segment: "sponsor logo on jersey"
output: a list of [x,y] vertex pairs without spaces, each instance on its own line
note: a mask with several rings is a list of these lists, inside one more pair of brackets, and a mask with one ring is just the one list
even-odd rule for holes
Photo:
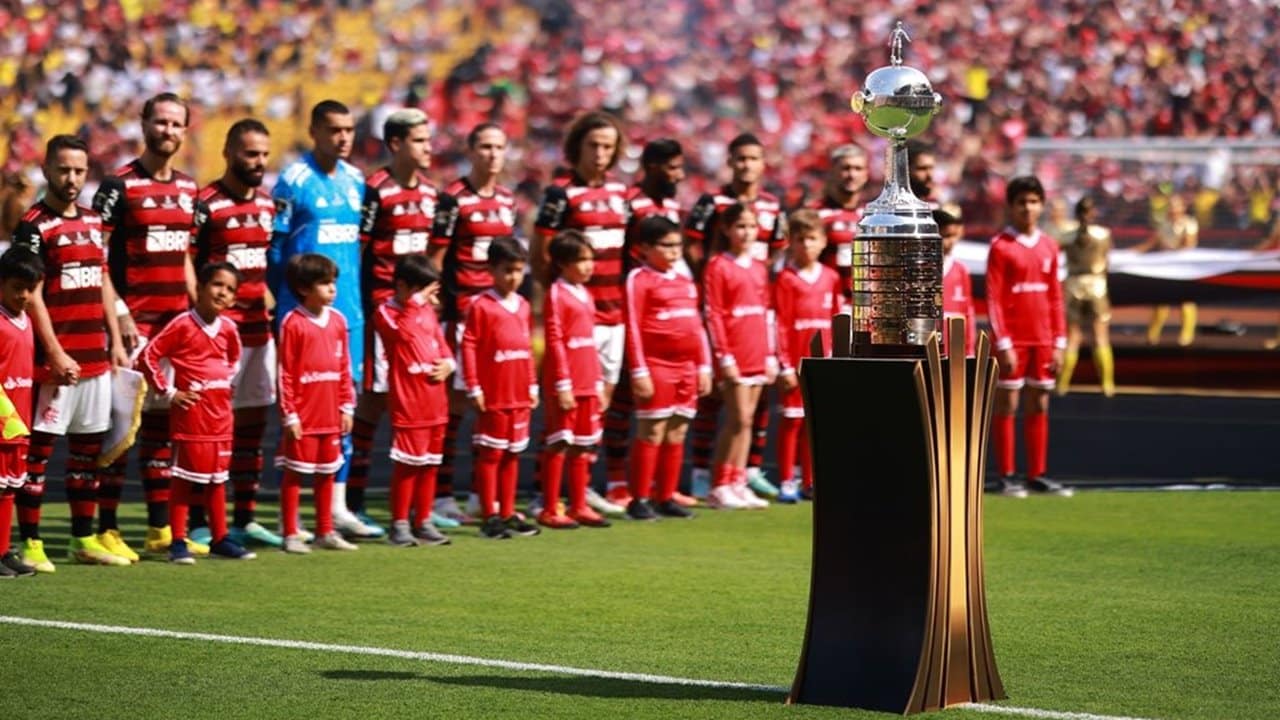
[[531,359],[531,354],[529,350],[519,349],[513,350],[499,350],[495,352],[494,361],[500,363],[511,361],[526,360]]
[[582,337],[569,337],[565,345],[570,349],[593,348],[595,347],[594,338],[590,336],[584,336]]
[[660,311],[655,314],[655,318],[660,321],[664,321],[685,318],[698,317],[698,311],[694,308],[677,308],[675,309]]
[[176,252],[184,252],[189,248],[191,240],[190,232],[186,230],[168,230],[161,227],[151,228],[147,231],[145,246],[147,252],[153,253]]
[[794,323],[794,328],[796,331],[817,330],[823,330],[830,329],[832,321],[828,318],[808,318],[806,319],[797,319]]
[[426,252],[429,238],[429,233],[421,231],[398,230],[392,238],[392,250],[395,255],[405,255]]
[[101,288],[103,284],[102,270],[101,266],[85,266],[77,264],[63,266],[60,276],[60,290],[72,290],[94,288]]
[[1043,293],[1048,291],[1049,287],[1047,283],[1041,282],[1019,282],[1012,285],[1012,292],[1017,294],[1028,293]]
[[323,224],[318,227],[317,240],[318,244],[325,245],[354,243],[358,241],[359,229],[356,224]]
[[765,307],[757,305],[743,305],[732,308],[731,315],[736,318],[761,315],[765,315]]
[[13,377],[9,377],[5,379],[3,386],[6,391],[11,391],[21,389],[29,389],[33,387],[33,382],[31,378],[22,377],[18,378]]
[[267,268],[267,253],[265,247],[254,247],[243,245],[236,245],[228,247],[226,260],[240,270],[263,269]]
[[326,382],[340,382],[342,378],[341,372],[337,371],[311,371],[303,374],[299,380],[300,384],[305,385]]
[[204,381],[192,380],[189,385],[189,390],[193,392],[199,392],[209,390],[231,390],[232,384],[229,379],[213,379]]

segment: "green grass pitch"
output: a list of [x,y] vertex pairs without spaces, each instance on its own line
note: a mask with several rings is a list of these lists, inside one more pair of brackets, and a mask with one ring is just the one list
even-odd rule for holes
[[[400,549],[366,542],[357,553],[320,552],[301,558],[265,551],[253,562],[204,561],[190,569],[147,560],[132,568],[79,567],[60,561],[57,574],[0,584],[0,615],[447,653],[496,659],[781,686],[789,685],[799,652],[808,590],[810,513],[808,505],[739,513],[702,512],[693,522],[617,523],[613,529],[556,532],[504,542],[482,541],[471,528],[455,532],[452,547]],[[1280,714],[1280,493],[1089,493],[1072,498],[990,499],[986,508],[988,596],[997,660],[1014,707],[1167,720],[1259,720]],[[73,630],[0,624],[0,664],[11,690],[0,695],[0,718],[682,718],[875,718],[887,715],[831,708],[783,706],[781,694],[751,690],[673,686],[305,650],[89,633]],[[66,511],[50,500],[46,539],[56,563],[65,547]],[[930,717],[965,719],[998,716],[956,708]],[[142,525],[137,514],[125,516],[129,528]]]

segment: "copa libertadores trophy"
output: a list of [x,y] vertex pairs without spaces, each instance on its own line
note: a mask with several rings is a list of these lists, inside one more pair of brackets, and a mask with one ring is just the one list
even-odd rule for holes
[[819,343],[801,365],[800,379],[815,470],[814,539],[809,612],[803,650],[788,702],[856,707],[908,714],[1005,697],[993,654],[986,608],[982,551],[982,484],[996,368],[987,336],[980,335],[975,358],[964,357],[964,319],[950,320],[945,354],[941,342],[941,242],[928,205],[911,194],[905,140],[926,130],[942,103],[925,74],[902,63],[903,43],[909,39],[899,22],[891,37],[891,65],[872,71],[851,103],[873,133],[888,139],[884,190],[864,211],[853,247],[853,316],[837,316],[833,324],[833,357],[823,359]]

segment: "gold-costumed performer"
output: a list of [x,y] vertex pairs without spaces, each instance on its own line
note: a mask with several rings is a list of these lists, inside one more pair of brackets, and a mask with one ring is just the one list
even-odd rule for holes
[[1067,322],[1067,346],[1057,385],[1057,394],[1064,395],[1068,392],[1072,375],[1077,363],[1085,325],[1091,322],[1094,339],[1093,357],[1104,395],[1111,397],[1115,394],[1114,357],[1109,337],[1111,309],[1107,286],[1108,258],[1112,245],[1111,230],[1094,222],[1097,212],[1092,198],[1084,197],[1075,206],[1077,224],[1073,233],[1064,236],[1060,241],[1066,257],[1067,276],[1064,282]]
[[[1179,195],[1173,195],[1169,199],[1166,219],[1158,223],[1153,238],[1143,245],[1142,249],[1153,249],[1157,251],[1167,251],[1193,248],[1197,246],[1199,227],[1195,217],[1187,213],[1185,201]],[[1182,302],[1181,307],[1181,327],[1178,344],[1184,347],[1189,346],[1195,338],[1197,315],[1197,305],[1192,302]],[[1160,305],[1155,308],[1151,322],[1148,328],[1148,344],[1157,345],[1170,312],[1170,305]]]

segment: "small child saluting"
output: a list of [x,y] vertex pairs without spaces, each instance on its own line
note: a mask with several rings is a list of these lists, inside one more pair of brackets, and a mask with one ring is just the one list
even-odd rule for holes
[[[546,352],[543,366],[544,394],[551,396],[545,411],[546,450],[542,458],[542,487],[544,507],[537,520],[546,527],[567,529],[585,525],[603,527],[610,524],[586,505],[586,493],[590,478],[591,449],[599,442],[601,435],[601,415],[600,398],[603,388],[602,368],[594,344],[594,302],[585,285],[594,272],[594,252],[582,232],[570,229],[559,232],[551,241],[549,251],[554,279],[545,295],[543,316],[546,338]],[[569,514],[559,512],[559,498],[563,472],[566,462],[569,466]]]
[[[679,478],[688,423],[697,414],[697,399],[711,392],[711,355],[699,308],[698,292],[693,280],[676,268],[682,257],[683,244],[679,226],[665,217],[652,216],[640,221],[637,233],[646,264],[628,273],[626,284],[627,357],[638,421],[637,437],[630,450],[629,486],[633,498],[626,511],[629,518],[649,521],[658,517],[692,518],[692,512],[674,500]],[[657,492],[651,492],[655,477],[657,481]]]
[[[186,542],[188,512],[194,485],[203,485],[202,494],[214,543],[210,544],[210,556],[247,560],[257,557],[227,537],[225,487],[229,474],[233,434],[232,381],[242,352],[236,323],[220,315],[234,304],[241,277],[235,266],[226,262],[206,265],[199,270],[195,307],[171,320],[145,347],[139,359],[139,368],[155,392],[170,399],[170,435],[173,446],[169,510],[172,541],[169,550],[170,563],[192,565],[196,560]],[[171,383],[160,361],[167,361],[174,371]]]
[[37,568],[27,563],[9,546],[15,503],[15,491],[25,484],[27,476],[27,457],[33,403],[34,339],[31,319],[26,310],[44,276],[44,266],[38,255],[24,247],[14,246],[0,256],[0,344],[6,351],[0,359],[0,377],[5,382],[0,397],[0,520],[0,579],[34,575]]
[[281,486],[281,502],[285,536],[284,552],[304,554],[311,551],[297,525],[302,476],[312,476],[316,518],[315,547],[337,550],[355,550],[359,548],[347,541],[334,529],[332,511],[335,473],[342,467],[341,436],[351,432],[355,400],[349,355],[349,334],[345,317],[332,306],[336,295],[337,265],[325,255],[306,253],[292,256],[286,268],[288,287],[300,303],[280,322],[279,363],[279,394],[283,431],[282,443],[277,461],[285,470]]
[[[444,433],[448,418],[448,389],[445,383],[456,367],[435,311],[440,283],[439,273],[425,255],[412,254],[399,258],[393,272],[394,296],[379,307],[373,318],[374,326],[385,350],[389,365],[389,408],[392,420],[392,443],[390,454],[393,464],[390,499],[392,527],[387,541],[393,545],[407,547],[421,544],[446,545],[452,542],[429,521],[436,492],[437,472],[443,456]],[[409,520],[411,504],[414,512],[412,525]]]
[[[822,335],[824,348],[829,348],[833,314],[839,310],[842,300],[842,290],[839,276],[834,270],[818,261],[827,243],[821,218],[816,211],[807,209],[794,212],[789,218],[789,262],[776,279],[774,290],[780,370],[779,383],[780,428],[776,450],[782,482],[778,502],[795,503],[803,496],[808,498],[812,490],[813,474],[808,443],[804,435],[804,408],[797,375],[801,358],[810,355],[810,345],[816,332]],[[793,476],[798,455],[802,469],[802,483]]]
[[476,297],[468,311],[461,348],[467,393],[480,416],[472,433],[475,450],[473,486],[479,496],[481,513],[485,517],[481,530],[482,536],[495,539],[509,539],[512,534],[536,535],[540,530],[514,514],[519,455],[529,444],[531,411],[538,405],[538,389],[531,345],[532,316],[529,303],[516,292],[523,280],[528,260],[527,253],[514,238],[504,237],[493,241],[489,248],[488,267],[494,283],[491,289]]

